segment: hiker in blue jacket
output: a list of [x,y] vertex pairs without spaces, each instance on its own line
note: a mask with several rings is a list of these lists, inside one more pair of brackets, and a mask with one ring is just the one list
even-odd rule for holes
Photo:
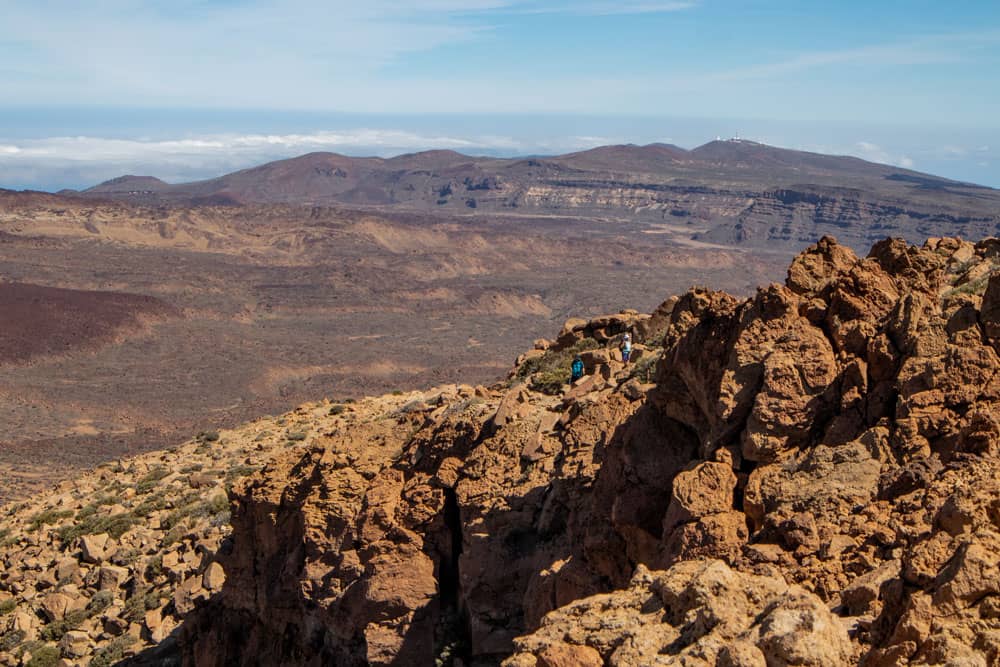
[[581,357],[578,354],[574,359],[571,366],[571,382],[578,380],[583,376],[585,368]]

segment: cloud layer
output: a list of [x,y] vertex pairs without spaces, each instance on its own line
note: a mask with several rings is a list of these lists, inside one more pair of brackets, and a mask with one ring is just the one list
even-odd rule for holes
[[[368,155],[387,157],[404,153],[432,149],[451,149],[468,154],[503,156],[564,153],[613,143],[667,141],[693,148],[707,139],[702,126],[687,128],[678,121],[673,139],[661,134],[613,134],[529,132],[528,127],[499,134],[480,134],[385,128],[360,128],[294,133],[215,133],[158,139],[112,138],[93,136],[55,137],[13,140],[0,138],[0,187],[55,190],[65,187],[82,188],[124,174],[152,175],[174,183],[213,177],[235,170],[315,151],[330,151],[359,156]],[[830,154],[851,155],[872,161],[990,184],[990,166],[996,162],[994,151],[982,143],[944,143],[912,151],[900,149],[898,143],[888,146],[865,139],[840,139],[836,143],[818,142],[808,134],[797,138],[750,131],[744,137],[775,145]]]
[[224,134],[161,140],[118,139],[87,136],[49,138],[0,142],[0,187],[51,189],[65,187],[86,187],[122,174],[154,175],[172,183],[206,178],[269,161],[317,151],[329,151],[355,155],[390,156],[427,149],[450,149],[470,154],[511,155],[538,152],[566,152],[614,142],[614,137],[570,136],[541,141],[529,141],[506,136],[452,136],[393,129],[359,129],[286,134]]

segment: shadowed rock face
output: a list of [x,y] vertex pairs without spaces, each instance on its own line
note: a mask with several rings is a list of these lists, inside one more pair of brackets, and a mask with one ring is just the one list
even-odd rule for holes
[[[458,655],[468,664],[546,665],[579,664],[877,665],[993,663],[1000,657],[1000,485],[998,481],[1000,305],[999,243],[933,239],[920,248],[893,239],[877,244],[864,259],[826,237],[793,260],[785,285],[768,286],[743,302],[720,292],[694,290],[667,302],[651,316],[628,314],[568,323],[556,342],[538,341],[537,350],[522,356],[506,387],[447,393],[401,408],[393,419],[374,419],[330,432],[309,452],[288,452],[234,492],[233,552],[222,560],[227,577],[223,592],[189,619],[183,642],[186,658],[195,664],[449,664]],[[588,336],[607,347],[588,353],[592,374],[556,397],[534,391],[531,370]],[[626,368],[616,361],[615,340],[626,329],[636,333],[636,362]]]

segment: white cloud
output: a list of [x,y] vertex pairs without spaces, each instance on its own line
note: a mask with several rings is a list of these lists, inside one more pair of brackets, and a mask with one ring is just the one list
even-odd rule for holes
[[0,144],[0,187],[85,187],[121,174],[154,175],[172,183],[211,177],[273,160],[296,156],[315,151],[329,151],[357,155],[389,156],[429,149],[452,149],[468,154],[510,155],[537,152],[568,152],[607,143],[604,137],[566,137],[528,143],[508,136],[488,135],[459,136],[391,129],[358,129],[288,134],[225,134],[155,140],[123,139],[86,136],[44,138]]
[[203,157],[214,155],[260,155],[274,152],[295,151],[299,153],[317,150],[330,150],[365,147],[379,152],[414,149],[438,148],[459,150],[480,148],[518,150],[523,146],[512,138],[495,136],[458,137],[422,134],[400,130],[357,129],[342,131],[327,131],[297,134],[264,134],[218,135],[190,138],[152,141],[81,136],[73,137],[55,137],[24,141],[16,145],[0,145],[0,159],[13,160],[34,160],[38,159],[102,161],[109,160],[142,160],[183,156]]
[[853,155],[869,161],[897,166],[907,169],[911,169],[915,167],[916,163],[913,159],[905,155],[894,154],[878,145],[867,141],[859,141],[854,145],[853,150],[849,148],[843,152],[849,155]]

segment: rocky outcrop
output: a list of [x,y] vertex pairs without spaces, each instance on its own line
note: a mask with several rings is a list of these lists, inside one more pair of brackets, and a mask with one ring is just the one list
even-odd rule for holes
[[[197,569],[169,584],[170,603],[152,606],[137,625],[148,643],[169,635],[174,623],[186,662],[201,665],[261,664],[620,665],[989,665],[1000,659],[1000,427],[998,242],[933,239],[920,248],[893,239],[878,243],[865,258],[827,237],[794,259],[784,284],[765,287],[746,300],[699,288],[668,301],[650,317],[629,312],[567,324],[555,341],[541,340],[519,360],[506,382],[488,388],[454,385],[351,405],[308,405],[293,417],[309,438],[258,453],[263,469],[231,488],[232,534]],[[80,590],[90,601],[138,580],[128,565],[106,560],[123,542],[98,534],[32,562],[27,551],[5,561],[16,577],[0,589],[0,603],[15,597],[17,612],[0,619],[5,639],[80,613]],[[128,627],[108,617],[102,629],[85,624],[64,631],[56,648],[69,660]],[[639,342],[635,363],[624,366],[615,350],[625,330]],[[570,385],[568,363],[577,352],[586,357],[587,376]],[[259,429],[236,440],[247,457],[268,437]]]
[[[848,664],[855,654],[843,622],[815,595],[778,578],[737,573],[718,560],[695,560],[678,564],[666,572],[650,572],[640,564],[627,589],[578,600],[547,615],[536,633],[515,640],[515,654],[503,663],[504,667],[534,667],[567,664],[604,666],[663,665],[750,667],[761,665],[791,665],[819,667]],[[575,661],[559,662],[553,655],[575,655]]]
[[[1000,613],[994,613],[1000,534],[996,407],[1000,396],[992,273],[1000,245],[934,238],[918,249],[901,241],[881,241],[865,259],[827,237],[795,259],[785,284],[765,287],[747,301],[698,288],[667,303],[653,319],[624,314],[608,321],[569,322],[556,342],[539,341],[502,387],[445,391],[359,430],[330,431],[308,452],[283,455],[235,492],[233,552],[222,560],[228,578],[223,589],[186,629],[186,656],[200,664],[267,662],[290,664],[491,664],[507,659],[509,665],[624,664],[711,664],[754,665],[939,664],[958,655],[970,665],[996,661]],[[534,391],[532,369],[552,369],[557,356],[590,346],[588,376],[554,395]],[[620,332],[642,327],[645,335],[644,365],[622,366],[613,351]]]
[[[171,664],[162,660],[176,659],[178,627],[195,607],[221,591],[228,576],[216,557],[228,548],[230,534],[228,489],[238,480],[256,471],[277,452],[308,448],[317,430],[335,428],[365,415],[399,407],[413,396],[393,396],[347,404],[317,403],[278,417],[263,418],[234,430],[205,433],[175,448],[112,463],[35,498],[6,506],[0,513],[0,666],[55,664],[110,665],[132,656],[136,664]],[[147,659],[154,648],[159,659]]]

